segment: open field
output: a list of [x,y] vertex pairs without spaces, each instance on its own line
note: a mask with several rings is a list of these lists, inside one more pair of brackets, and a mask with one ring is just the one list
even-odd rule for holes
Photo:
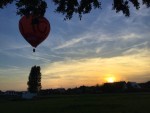
[[110,94],[90,95],[55,95],[40,99],[32,100],[20,100],[14,101],[1,99],[0,102],[0,113],[150,113],[150,94],[148,93],[137,93],[133,94]]

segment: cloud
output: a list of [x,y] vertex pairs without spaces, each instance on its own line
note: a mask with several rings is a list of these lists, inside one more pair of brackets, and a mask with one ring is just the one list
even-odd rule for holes
[[0,67],[0,73],[3,73],[15,71],[18,71],[22,68],[15,66],[6,66],[0,65],[1,69]]
[[[143,18],[147,18],[149,17],[147,9],[141,9],[140,11],[136,11],[140,13],[144,12],[147,14],[144,16],[140,16],[136,14],[134,9],[134,12],[129,18],[124,17],[122,14],[116,14],[114,11],[110,10],[110,6],[108,6],[105,4],[107,8],[102,10],[106,10],[105,11],[101,11],[101,14],[97,14],[99,11],[94,14],[94,15],[91,15],[91,17],[95,17],[95,20],[87,23],[86,21],[82,23],[84,23],[84,28],[87,28],[85,32],[85,30],[78,35],[72,36],[68,38],[62,38],[65,39],[53,48],[56,54],[64,57],[65,56],[73,59],[80,58],[84,58],[100,56],[106,57],[110,57],[119,55],[120,56],[126,50],[135,46],[140,46],[141,48],[140,44],[150,41],[149,38],[149,32],[148,27],[149,26],[144,23],[149,21],[148,20]],[[71,26],[69,27],[72,27],[72,22],[71,22],[67,24]],[[87,18],[91,18],[88,15]],[[78,26],[80,29],[80,24]],[[113,14],[110,12],[114,12]],[[70,32],[66,33],[69,34],[69,33]],[[144,48],[144,46],[141,47]],[[83,30],[82,28],[81,31]]]
[[69,41],[66,42],[60,46],[59,46],[55,48],[52,49],[56,50],[54,49],[60,49],[73,46],[75,44],[80,42],[86,38],[76,38],[78,39],[73,39]]
[[[123,56],[119,56],[108,58],[99,58],[101,57],[93,58],[86,58],[75,60],[73,60],[61,61],[49,64],[45,64],[42,71],[44,77],[45,76],[47,79],[47,83],[49,80],[49,85],[50,85],[55,82],[53,80],[52,82],[53,76],[56,80],[55,83],[56,85],[65,87],[69,87],[70,84],[66,84],[72,82],[72,84],[77,85],[75,84],[81,85],[85,84],[86,85],[93,85],[97,83],[101,84],[101,83],[105,82],[104,79],[106,76],[106,75],[110,74],[114,75],[117,79],[118,80],[134,80],[129,78],[131,78],[131,76],[135,78],[134,82],[135,80],[140,81],[139,79],[135,79],[139,76],[139,74],[142,79],[143,82],[143,80],[147,81],[147,77],[142,76],[150,73],[149,68],[150,68],[149,57],[150,53],[149,50],[144,49],[140,49],[142,50],[137,51],[133,54],[124,54]],[[63,83],[65,83],[65,85],[63,86]],[[59,83],[60,81],[61,85]]]
[[138,38],[142,38],[143,37],[139,35],[134,33],[131,33],[127,35],[120,37],[123,38],[125,40]]
[[144,46],[146,48],[140,48],[140,46],[142,46],[148,43],[146,42],[144,43],[140,43],[142,44],[135,45],[126,49],[127,50],[122,53],[125,55],[129,55],[138,53],[142,53],[144,49],[144,51],[149,51],[150,49],[150,48],[148,49]]

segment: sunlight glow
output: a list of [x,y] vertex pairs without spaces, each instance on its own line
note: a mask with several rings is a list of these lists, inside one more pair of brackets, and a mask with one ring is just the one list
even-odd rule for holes
[[113,77],[110,77],[106,78],[106,81],[109,83],[111,83],[115,82],[115,78]]

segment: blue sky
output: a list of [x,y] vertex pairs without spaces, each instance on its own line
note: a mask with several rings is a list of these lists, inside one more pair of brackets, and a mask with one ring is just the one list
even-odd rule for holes
[[82,85],[90,85],[101,84],[108,81],[107,80],[108,77],[114,77],[116,82],[122,80],[128,81],[143,82],[150,80],[150,31],[150,10],[143,6],[137,11],[131,7],[131,17],[126,17],[120,13],[116,13],[112,9],[112,3],[108,3],[106,2],[102,3],[102,9],[97,10],[93,10],[90,14],[84,15],[81,22],[77,15],[73,15],[75,16],[70,20],[64,22],[63,17],[61,14],[54,13],[54,8],[53,4],[49,1],[49,7],[47,10],[45,17],[50,21],[51,27],[51,31],[47,39],[41,44],[37,48],[35,53],[32,52],[32,48],[24,39],[21,35],[18,28],[18,22],[21,17],[16,14],[16,8],[12,5],[8,5],[4,10],[0,10],[0,22],[1,20],[0,29],[0,90],[8,90],[12,89],[17,90],[27,90],[27,82],[29,73],[32,66],[37,65],[41,66],[42,78],[42,88],[54,88],[63,87],[67,88],[70,87],[74,87]]

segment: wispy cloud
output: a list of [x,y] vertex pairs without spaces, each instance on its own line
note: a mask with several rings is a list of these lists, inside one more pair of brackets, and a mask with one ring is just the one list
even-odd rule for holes
[[[99,83],[103,83],[104,81],[104,79],[107,74],[111,74],[115,76],[118,80],[130,80],[130,77],[131,75],[136,77],[136,75],[138,75],[142,76],[146,73],[150,73],[149,69],[150,67],[148,60],[149,62],[149,57],[150,53],[149,50],[144,49],[140,49],[142,50],[136,52],[133,54],[126,54],[122,56],[115,57],[109,58],[93,58],[89,59],[85,58],[76,60],[72,60],[57,62],[45,65],[45,68],[43,68],[43,76],[44,76],[49,79],[45,80],[47,81],[53,79],[53,77],[56,77],[57,83],[55,81],[55,84],[60,85],[59,82],[60,80],[62,84],[61,85],[65,82],[66,83],[71,80],[73,83],[76,82],[80,85],[84,84],[89,85]],[[142,81],[148,79],[143,77]],[[68,85],[67,83],[65,87],[69,87],[69,83]],[[51,83],[49,81],[49,85],[51,85],[54,81]],[[76,79],[76,81],[73,80]],[[52,75],[52,79],[51,77]]]

